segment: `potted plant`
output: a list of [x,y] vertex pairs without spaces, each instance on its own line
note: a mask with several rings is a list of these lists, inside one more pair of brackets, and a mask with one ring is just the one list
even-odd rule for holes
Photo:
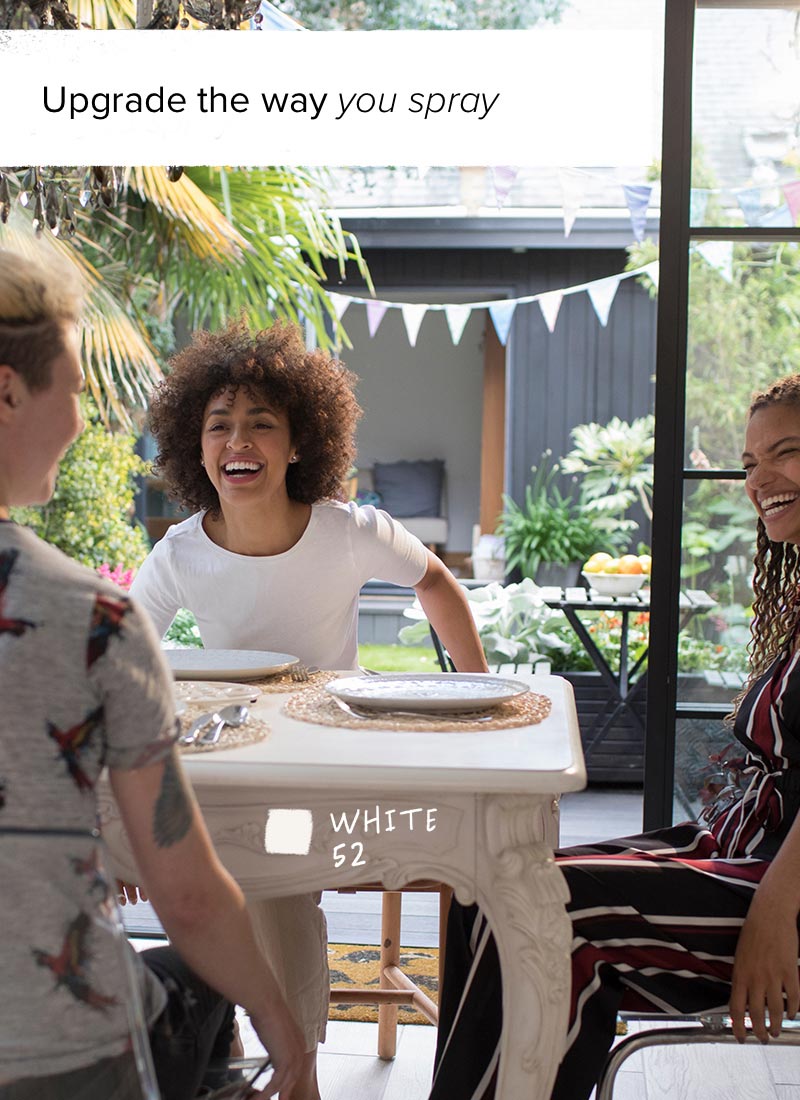
[[[577,582],[581,564],[597,546],[598,534],[592,519],[572,496],[562,494],[556,483],[560,465],[549,461],[550,452],[545,452],[539,467],[532,467],[533,481],[526,486],[524,504],[520,505],[508,495],[503,495],[504,511],[498,523],[497,533],[504,538],[507,571],[518,568],[523,578],[530,578],[541,584],[558,584],[563,587]],[[553,565],[559,568],[556,574],[546,568]]]

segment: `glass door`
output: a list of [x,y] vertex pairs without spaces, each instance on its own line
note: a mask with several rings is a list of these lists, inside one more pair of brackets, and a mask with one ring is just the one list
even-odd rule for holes
[[752,393],[777,377],[800,370],[800,18],[800,3],[666,0],[665,77],[653,540],[653,590],[645,792],[645,826],[650,829],[697,814],[714,789],[715,769],[710,759],[733,739],[723,720],[741,686],[747,663],[755,518],[744,492],[740,456],[746,412]]

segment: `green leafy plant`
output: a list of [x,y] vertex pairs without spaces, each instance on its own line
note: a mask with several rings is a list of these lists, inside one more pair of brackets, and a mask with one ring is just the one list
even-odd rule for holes
[[[466,592],[467,597],[488,662],[495,664],[505,662],[532,662],[567,646],[557,637],[549,635],[547,626],[554,613],[544,602],[539,588],[527,577],[519,584],[504,585],[495,582]],[[404,615],[417,621],[399,630],[399,640],[406,645],[419,645],[429,637],[429,625],[419,601],[415,599],[414,604],[404,611]]]
[[135,435],[125,432],[110,432],[100,421],[98,410],[89,397],[83,397],[82,404],[86,428],[69,449],[61,463],[55,491],[51,500],[41,507],[13,509],[14,519],[30,527],[42,538],[82,564],[95,568],[100,566],[134,568],[139,566],[150,550],[145,530],[133,521],[135,477],[146,472],[148,464],[135,453]]
[[595,522],[595,528],[603,533],[605,541],[618,548],[628,542],[631,533],[638,528],[637,521],[625,515],[636,503],[640,504],[648,519],[652,519],[654,416],[649,415],[627,422],[615,416],[606,424],[591,423],[577,426],[571,432],[574,446],[562,461],[562,470],[580,477],[582,505]]
[[555,481],[559,471],[559,463],[549,464],[549,455],[546,451],[539,467],[532,467],[533,481],[526,486],[524,505],[520,505],[509,496],[504,494],[504,510],[497,527],[497,533],[504,538],[507,570],[519,568],[523,576],[533,579],[539,566],[544,563],[568,564],[575,561],[582,561],[595,549],[598,542],[598,529],[592,517],[569,495],[562,494]]
[[172,643],[177,647],[194,648],[202,648],[203,644],[195,617],[192,612],[184,608],[180,608],[163,639],[167,642]]

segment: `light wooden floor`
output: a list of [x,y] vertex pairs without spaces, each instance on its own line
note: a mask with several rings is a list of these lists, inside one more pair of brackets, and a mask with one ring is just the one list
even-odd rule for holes
[[[730,1045],[692,1045],[680,1047],[655,1047],[629,1057],[618,1077],[613,1100],[800,1100],[800,1048],[771,1048],[749,1043],[743,1048]],[[377,1058],[377,1025],[332,1021],[320,1052],[319,1069],[323,1100],[424,1100],[428,1096],[436,1033],[432,1026],[400,1026],[397,1057],[390,1064]],[[641,793],[633,791],[593,789],[566,796],[562,801],[561,844],[567,846],[605,837],[627,835],[641,830]],[[331,942],[379,943],[380,895],[376,893],[339,894],[326,891],[323,898]],[[436,946],[438,939],[437,895],[413,894],[404,897],[403,946]],[[148,907],[138,906],[125,912],[126,922],[140,930],[158,930],[157,920]],[[246,1018],[240,1018],[247,1056],[256,1056],[262,1049]],[[631,1021],[630,1031],[653,1025]],[[503,1100],[545,1100],[532,1097],[511,1097]]]

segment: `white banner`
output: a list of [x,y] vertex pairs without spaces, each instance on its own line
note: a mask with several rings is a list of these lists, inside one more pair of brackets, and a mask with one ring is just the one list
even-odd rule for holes
[[449,304],[444,307],[445,314],[453,345],[457,346],[461,339],[464,329],[472,311],[471,305],[453,304]]
[[[358,164],[647,164],[657,152],[656,121],[650,95],[634,94],[637,84],[649,87],[650,34],[645,31],[581,31],[550,24],[525,31],[312,32],[304,34],[190,31],[0,32],[0,90],[3,94],[2,162],[8,164]],[[558,105],[554,110],[530,110],[537,102]]]
[[557,290],[540,294],[538,299],[541,311],[549,332],[553,334],[557,318],[563,298],[563,291]]
[[600,322],[605,327],[608,321],[610,310],[620,282],[619,276],[614,276],[594,281],[587,288],[587,292]]
[[407,303],[400,306],[410,345],[414,348],[421,323],[429,307],[424,304],[409,304]]

